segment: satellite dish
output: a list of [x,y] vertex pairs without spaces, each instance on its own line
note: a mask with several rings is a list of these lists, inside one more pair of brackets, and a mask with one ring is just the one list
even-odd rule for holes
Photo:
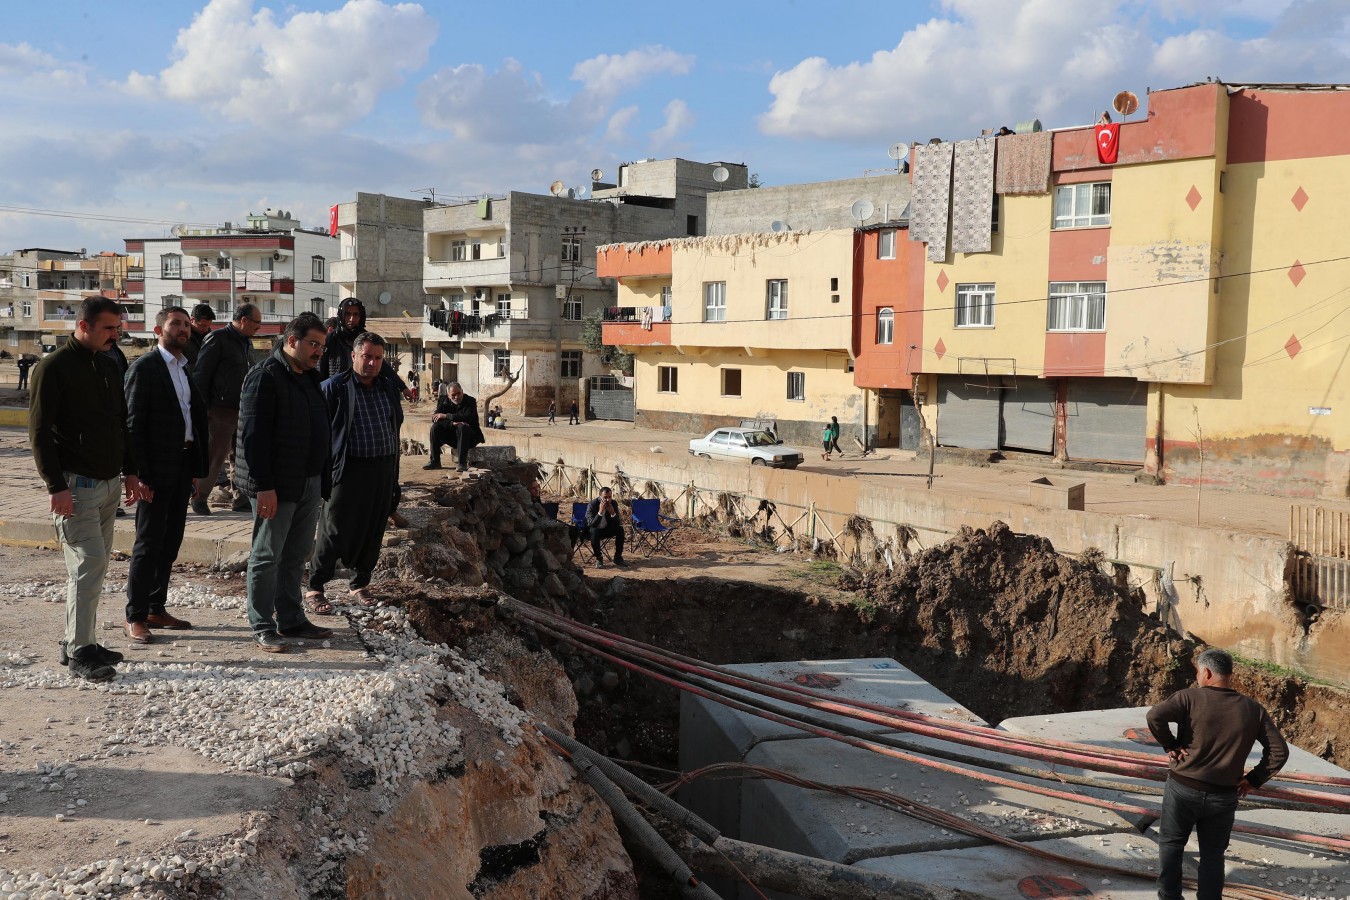
[[1117,112],[1123,116],[1127,116],[1132,114],[1138,110],[1139,106],[1139,99],[1135,93],[1128,91],[1121,91],[1115,95],[1112,102],[1112,106]]
[[175,238],[181,237],[186,231],[186,224],[175,224],[170,230],[170,235]]
[[384,305],[389,305],[392,301],[392,294],[388,290],[380,293],[378,300],[379,304]]
[[895,142],[888,149],[888,156],[897,162],[902,161],[909,155],[909,148],[907,144],[903,142]]
[[781,233],[788,230],[788,226],[782,220],[775,220],[771,223],[770,228],[771,232],[776,233]]
[[604,176],[603,170],[597,167],[592,170],[590,174],[591,180],[594,182],[602,181]]
[[729,177],[729,171],[725,166],[719,165],[713,168],[712,174],[713,180],[719,184],[726,182]]
[[588,195],[589,190],[586,186],[582,185],[570,190],[570,193],[577,199],[583,199]]
[[863,199],[854,202],[850,208],[850,212],[853,219],[859,222],[863,222],[872,216],[875,210],[873,203],[871,201]]
[[550,193],[555,197],[560,195],[565,189],[564,181],[556,180],[549,186]]
[[569,199],[576,199],[576,190],[572,188],[567,188],[564,193],[564,196]]

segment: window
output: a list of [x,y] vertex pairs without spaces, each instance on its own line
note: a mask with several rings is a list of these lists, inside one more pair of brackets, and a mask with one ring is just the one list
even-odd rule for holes
[[268,314],[276,314],[276,302],[275,298],[265,298],[262,302],[264,312]]
[[22,301],[21,308],[22,316],[26,318],[32,316],[32,301]]
[[325,257],[315,255],[311,259],[311,280],[317,282],[323,282],[325,279]]
[[323,319],[323,300],[320,298],[314,298],[307,304],[307,310],[317,316]]
[[496,296],[496,311],[499,316],[506,318],[512,317],[512,295],[509,293],[498,293]]
[[482,259],[482,244],[480,240],[476,239],[472,241],[470,258],[474,260],[478,260]]
[[794,401],[804,401],[805,397],[805,391],[804,387],[805,377],[805,373],[801,372],[787,372],[787,399]]
[[995,284],[977,284],[957,285],[956,300],[955,323],[957,327],[994,327]]
[[1054,228],[1071,228],[1110,225],[1111,182],[1098,182],[1056,186],[1054,198]]
[[1104,282],[1061,282],[1049,284],[1049,294],[1047,324],[1047,331],[1102,331],[1105,327],[1105,300],[1106,286]]
[[509,350],[494,350],[494,377],[501,379],[505,379],[509,377],[511,370],[511,354]]
[[582,365],[582,351],[578,350],[572,350],[568,351],[562,351],[561,360],[561,377],[566,378],[575,379],[581,377]]
[[721,369],[722,383],[721,395],[725,397],[741,397],[741,379],[742,371],[738,367],[737,369]]
[[664,307],[672,307],[673,287],[668,285],[661,288],[660,297],[661,305]]
[[565,264],[575,264],[581,261],[581,237],[565,237],[562,239],[561,252],[561,262]]
[[678,393],[678,371],[675,367],[669,366],[658,366],[658,391],[664,393]]
[[583,300],[579,297],[566,299],[563,306],[563,318],[567,321],[580,321],[583,316]]
[[895,259],[896,253],[896,230],[886,230],[879,232],[878,238],[878,259],[887,260]]
[[214,311],[218,314],[232,314],[232,310],[230,304],[230,300],[226,298],[214,300],[213,305]]
[[506,255],[506,241],[505,236],[499,236],[497,239],[497,254],[498,258],[504,258]]
[[274,261],[272,257],[267,255],[261,257],[260,271],[271,272],[274,270]]
[[8,346],[13,347],[19,346],[19,335],[17,330],[11,329],[8,332]]
[[451,240],[450,249],[450,257],[451,261],[465,261],[467,258],[467,245],[466,240]]
[[788,280],[768,280],[767,285],[767,311],[766,318],[772,320],[786,319],[788,315]]
[[893,308],[882,308],[877,311],[876,342],[879,345],[894,343],[894,315]]
[[705,313],[704,322],[720,322],[726,320],[726,282],[709,282],[704,284],[704,295]]
[[181,279],[181,256],[178,254],[166,254],[161,257],[161,277],[165,279]]
[[696,215],[687,215],[686,220],[686,231],[688,236],[699,236],[699,217]]

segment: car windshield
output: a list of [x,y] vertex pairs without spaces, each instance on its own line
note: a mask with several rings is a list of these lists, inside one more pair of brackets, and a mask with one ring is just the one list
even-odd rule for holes
[[746,442],[749,446],[769,446],[776,445],[777,441],[770,433],[762,431],[757,431],[753,432],[746,432],[744,435]]

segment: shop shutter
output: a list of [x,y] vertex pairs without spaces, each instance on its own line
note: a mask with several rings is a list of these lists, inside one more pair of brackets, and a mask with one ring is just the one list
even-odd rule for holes
[[1071,380],[1067,393],[1066,447],[1068,458],[1076,460],[1095,460],[1143,464],[1146,446],[1147,383],[1123,379]]
[[1003,446],[1011,448],[1049,453],[1053,452],[1056,397],[1056,383],[1033,378],[1020,377],[1016,379],[1012,387],[1002,392]]
[[938,383],[938,405],[937,442],[940,446],[973,449],[996,450],[999,446],[1000,402],[1001,390],[978,384],[968,384],[963,376],[940,376]]

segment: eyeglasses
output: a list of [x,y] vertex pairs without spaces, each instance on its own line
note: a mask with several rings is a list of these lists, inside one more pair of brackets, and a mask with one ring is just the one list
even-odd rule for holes
[[302,343],[314,349],[318,349],[323,346],[323,342],[312,339],[302,339]]

